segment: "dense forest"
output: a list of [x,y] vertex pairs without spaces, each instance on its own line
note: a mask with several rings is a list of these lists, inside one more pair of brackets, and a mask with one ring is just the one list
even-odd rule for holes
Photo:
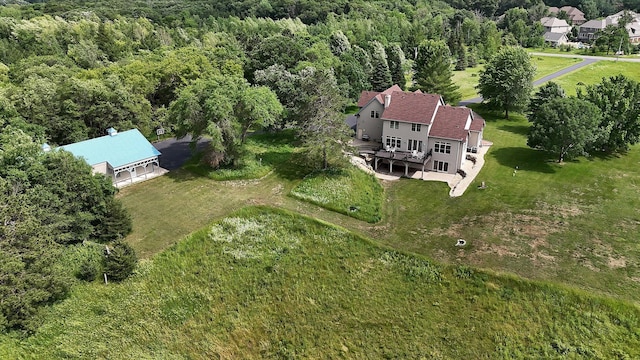
[[[40,306],[65,297],[74,275],[81,279],[93,279],[100,268],[95,259],[101,256],[101,245],[90,251],[79,250],[82,244],[108,243],[123,238],[131,229],[130,218],[114,196],[115,192],[108,179],[92,174],[89,166],[61,151],[43,152],[41,146],[45,141],[54,147],[102,135],[109,126],[124,130],[135,127],[150,136],[161,125],[178,134],[212,137],[210,165],[231,167],[242,162],[242,147],[249,129],[290,127],[312,135],[299,139],[321,158],[322,166],[327,167],[332,144],[321,139],[349,136],[336,116],[364,90],[382,90],[395,83],[404,88],[439,92],[421,77],[435,61],[424,54],[431,50],[446,69],[452,62],[459,71],[490,59],[502,45],[541,46],[543,30],[538,20],[547,13],[543,2],[499,0],[449,1],[247,1],[225,2],[197,1],[53,1],[11,4],[0,7],[0,223],[0,296],[0,328],[30,328],[30,320]],[[574,4],[597,15],[607,15],[623,7],[639,10],[639,1],[582,0]],[[458,100],[454,87],[444,98],[453,103]]]

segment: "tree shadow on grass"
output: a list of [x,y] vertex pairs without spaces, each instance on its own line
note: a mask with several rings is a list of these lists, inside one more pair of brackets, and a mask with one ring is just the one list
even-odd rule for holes
[[521,170],[545,173],[555,173],[554,169],[550,164],[550,154],[546,152],[529,148],[517,147],[508,147],[506,148],[501,148],[490,152],[490,155],[494,157],[499,164],[515,169],[517,168]]
[[593,161],[597,159],[600,160],[604,160],[602,161],[617,159],[626,155],[627,155],[627,152],[615,153],[602,151],[598,151],[596,152],[592,152],[589,157],[587,157],[588,160]]
[[514,134],[526,136],[528,135],[530,126],[526,125],[506,124],[505,124],[498,127],[499,130],[510,132]]
[[268,151],[260,155],[263,163],[272,167],[277,175],[282,178],[288,180],[302,179],[307,174],[312,171],[306,163],[303,154],[299,153]]

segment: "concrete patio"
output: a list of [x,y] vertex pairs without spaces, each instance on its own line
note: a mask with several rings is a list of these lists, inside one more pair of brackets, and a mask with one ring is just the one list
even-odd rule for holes
[[[461,169],[467,174],[464,178],[458,174],[452,174],[430,171],[413,170],[408,173],[407,177],[427,181],[435,181],[446,182],[450,189],[449,196],[456,197],[463,195],[466,190],[475,179],[482,168],[485,162],[484,158],[492,143],[483,139],[481,148],[479,147],[477,153],[470,154],[476,158],[475,164],[467,159]],[[379,179],[391,181],[399,179],[405,175],[404,170],[404,166],[397,166],[398,170],[402,169],[402,171],[385,172],[381,171],[374,171],[372,167],[368,165],[363,158],[354,156],[352,162],[364,170],[375,175]],[[380,146],[382,144],[371,142],[364,142],[356,139],[352,145],[360,149],[360,147],[371,148],[371,150],[367,149],[364,153],[374,150],[376,145]]]

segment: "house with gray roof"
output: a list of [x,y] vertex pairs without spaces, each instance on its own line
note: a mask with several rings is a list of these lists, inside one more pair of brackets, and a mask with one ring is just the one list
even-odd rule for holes
[[569,43],[568,37],[567,37],[566,33],[560,33],[548,32],[543,35],[544,41],[554,47],[565,44]]
[[403,91],[396,85],[382,92],[363,91],[357,103],[361,110],[357,113],[356,139],[369,139],[380,143],[381,150],[374,153],[374,170],[384,163],[388,164],[392,173],[394,164],[402,166],[406,176],[410,168],[455,174],[465,162],[469,152],[476,152],[481,145],[485,121],[470,108],[447,106],[440,95]]
[[546,32],[559,33],[563,33],[565,34],[571,30],[571,26],[564,19],[560,19],[553,17],[543,17],[540,21],[544,28]]
[[590,42],[598,38],[598,32],[604,30],[608,25],[616,26],[624,15],[627,14],[631,17],[631,22],[627,23],[625,27],[629,35],[630,41],[632,43],[640,43],[640,14],[630,11],[625,10],[609,16],[603,19],[590,20],[579,27],[578,40],[586,42]]
[[157,174],[161,169],[159,165],[158,158],[161,154],[136,128],[122,132],[109,128],[105,136],[99,137],[59,147],[71,153],[77,157],[83,158],[93,169],[94,173],[101,173],[109,176],[117,186],[126,181],[130,183],[146,179]]

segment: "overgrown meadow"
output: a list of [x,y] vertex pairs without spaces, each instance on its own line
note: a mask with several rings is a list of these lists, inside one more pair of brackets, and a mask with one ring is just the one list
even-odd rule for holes
[[640,356],[640,311],[634,305],[600,298],[548,284],[537,283],[475,270],[465,266],[441,266],[418,256],[380,247],[343,229],[285,211],[262,207],[248,207],[198,231],[173,247],[141,265],[138,274],[121,284],[105,286],[99,283],[77,286],[69,299],[50,308],[42,315],[43,325],[32,337],[22,338],[17,334],[0,337],[0,357],[5,358],[219,358],[223,359],[304,358],[505,358],[591,358],[595,359],[632,358]]

